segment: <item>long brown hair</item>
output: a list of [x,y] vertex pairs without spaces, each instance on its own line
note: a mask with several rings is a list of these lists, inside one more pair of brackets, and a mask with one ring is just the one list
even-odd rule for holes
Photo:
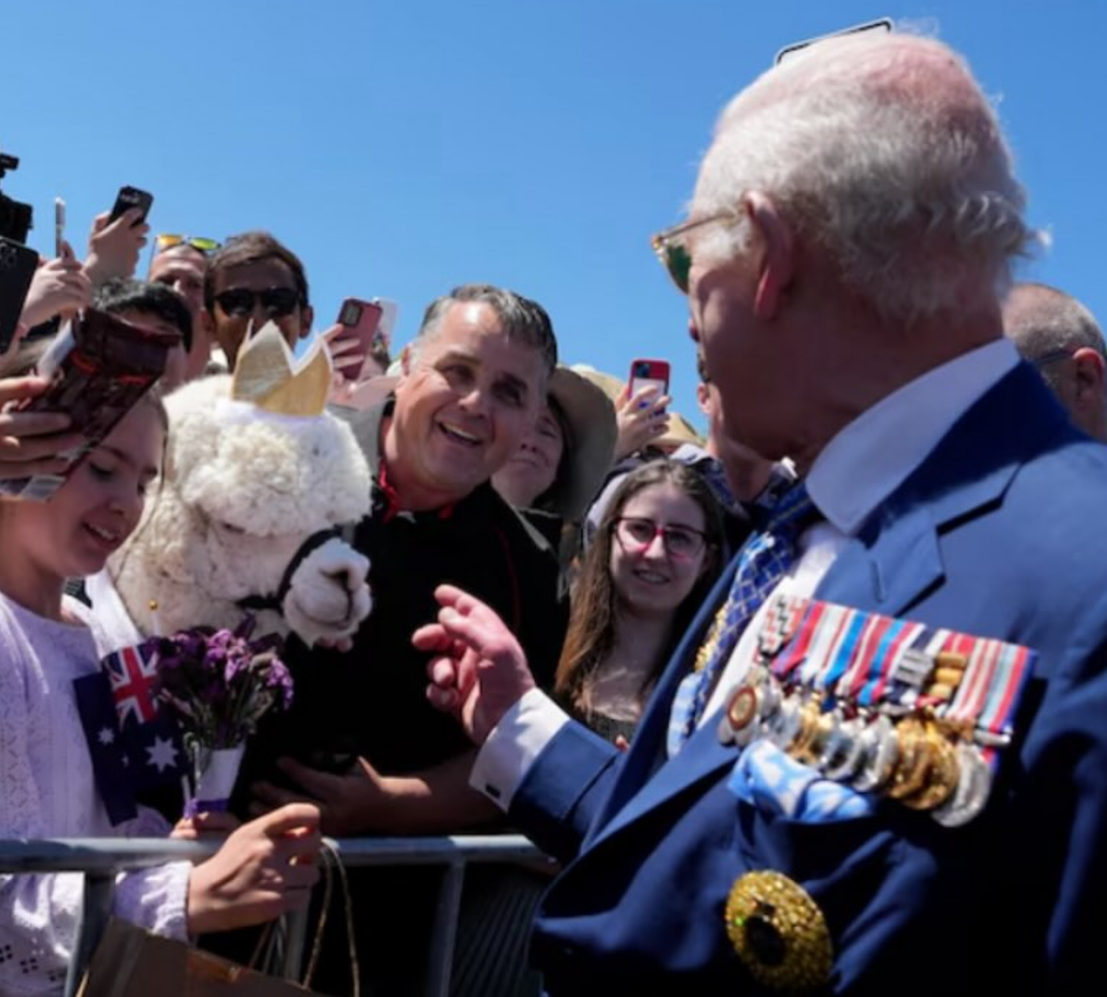
[[[689,594],[678,608],[673,629],[674,643],[681,635],[721,570],[724,534],[722,509],[702,474],[682,462],[662,459],[645,464],[629,473],[614,494],[605,511],[593,543],[585,555],[578,580],[573,592],[568,629],[555,676],[554,693],[570,707],[586,706],[586,689],[588,678],[613,649],[616,629],[617,598],[610,571],[610,562],[615,524],[633,495],[651,486],[669,483],[680,489],[702,508],[707,549],[704,570]],[[643,692],[656,681],[673,648],[661,649],[653,668],[643,685]]]

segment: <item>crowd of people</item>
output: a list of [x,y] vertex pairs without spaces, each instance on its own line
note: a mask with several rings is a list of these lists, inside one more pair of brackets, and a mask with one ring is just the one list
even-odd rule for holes
[[[134,408],[49,501],[0,500],[0,838],[212,833],[227,841],[208,863],[168,865],[122,878],[115,909],[143,926],[184,939],[254,925],[311,902],[320,836],[423,835],[518,827],[562,865],[560,874],[480,869],[466,876],[455,992],[479,994],[744,993],[1074,993],[1093,977],[1107,876],[1107,612],[1107,539],[1097,505],[1107,473],[1107,346],[1091,312],[1061,290],[1012,280],[1012,267],[1036,242],[996,116],[961,57],[934,39],[870,30],[817,40],[775,65],[726,106],[702,164],[688,221],[654,238],[656,252],[688,304],[705,439],[682,423],[667,397],[561,361],[551,318],[537,301],[489,284],[462,284],[431,303],[403,351],[353,349],[338,326],[321,333],[334,351],[333,410],[349,423],[372,471],[372,512],[349,533],[369,562],[374,609],[346,647],[287,646],[297,691],[291,712],[268,718],[250,744],[229,818],[145,811],[126,827],[108,823],[75,718],[71,679],[99,668],[97,607],[65,593],[74,580],[96,574],[138,522],[170,428],[156,394]],[[272,321],[291,347],[314,330],[308,282],[301,259],[264,231],[215,240],[157,235],[147,278],[134,278],[149,225],[134,212],[96,219],[83,263],[69,248],[35,272],[14,343],[0,363],[0,479],[58,471],[82,431],[61,416],[12,410],[46,388],[33,367],[65,316],[92,306],[179,337],[160,390],[233,368],[250,332]],[[360,871],[350,879],[363,983],[372,994],[419,994],[439,872],[407,866]],[[69,875],[0,878],[0,994],[59,993],[75,937],[81,883]],[[352,991],[344,938],[326,946],[316,985],[326,994]],[[496,911],[534,928],[528,947]],[[211,945],[242,955],[235,935]]]

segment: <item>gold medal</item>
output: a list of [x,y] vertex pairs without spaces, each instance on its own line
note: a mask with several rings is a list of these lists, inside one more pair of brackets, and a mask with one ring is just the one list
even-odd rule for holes
[[800,739],[795,746],[792,753],[797,760],[816,767],[826,748],[837,726],[838,720],[833,711],[822,712],[819,704],[812,702],[809,707],[813,718],[810,724],[805,726]]
[[825,918],[814,900],[800,885],[777,871],[749,872],[736,880],[730,891],[726,906],[726,928],[729,939],[743,963],[757,982],[776,991],[793,994],[812,993],[826,986],[832,968],[833,948]]
[[783,747],[790,755],[798,760],[803,760],[806,756],[807,747],[814,739],[821,713],[818,703],[812,700],[807,700],[800,709],[799,720],[799,728],[791,742]]
[[910,717],[900,722],[896,729],[896,735],[898,750],[898,761],[890,784],[887,788],[887,795],[892,798],[901,800],[916,793],[926,785],[928,774],[931,768],[934,755],[934,748],[927,736],[925,726],[917,719]]
[[945,738],[934,724],[927,724],[926,736],[931,745],[932,755],[931,764],[926,783],[917,793],[904,798],[902,802],[909,807],[920,810],[931,810],[946,802],[954,793],[958,786],[960,774],[956,748]]

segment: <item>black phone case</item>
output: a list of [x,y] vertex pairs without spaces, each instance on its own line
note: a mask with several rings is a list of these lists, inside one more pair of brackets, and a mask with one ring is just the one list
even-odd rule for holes
[[7,351],[13,339],[29,288],[38,264],[38,255],[34,250],[4,237],[0,237],[0,353]]
[[119,191],[109,219],[109,225],[120,217],[127,210],[137,207],[142,211],[141,217],[136,221],[135,225],[141,224],[146,218],[152,205],[153,197],[150,193],[131,186],[125,186]]

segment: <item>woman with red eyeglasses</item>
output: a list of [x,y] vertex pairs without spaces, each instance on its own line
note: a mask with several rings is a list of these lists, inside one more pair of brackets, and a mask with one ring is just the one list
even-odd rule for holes
[[569,627],[555,679],[555,692],[571,712],[602,735],[621,745],[630,739],[655,684],[679,638],[724,565],[722,512],[709,486],[698,472],[682,463],[659,459],[629,473],[609,504],[594,541],[585,556],[573,594]]

